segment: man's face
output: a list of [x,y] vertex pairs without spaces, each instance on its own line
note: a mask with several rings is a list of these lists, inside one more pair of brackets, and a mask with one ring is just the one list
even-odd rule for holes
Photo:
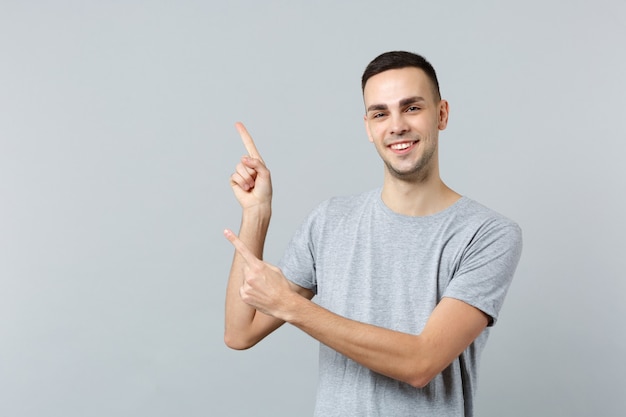
[[371,77],[367,82],[364,89],[364,99],[366,110],[364,120],[369,139],[375,146],[386,166],[387,173],[396,178],[408,181],[420,181],[426,179],[433,170],[438,168],[438,131],[446,128],[448,113],[448,103],[444,100],[438,100],[435,95],[432,84],[425,73],[420,69],[412,67],[388,70]]

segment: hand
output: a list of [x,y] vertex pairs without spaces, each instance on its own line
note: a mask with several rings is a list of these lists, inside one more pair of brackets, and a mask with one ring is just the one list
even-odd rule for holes
[[244,276],[243,283],[239,291],[241,299],[247,304],[264,313],[284,320],[281,313],[283,313],[291,296],[297,295],[291,288],[289,282],[282,273],[280,269],[257,258],[244,243],[230,230],[226,229],[224,232],[225,237],[232,243],[238,253],[242,256],[245,261],[245,265],[243,269]]
[[235,125],[249,155],[242,157],[240,162],[236,167],[235,173],[230,176],[230,183],[237,199],[244,209],[262,205],[271,205],[272,192],[272,188],[270,172],[267,168],[256,147],[252,138],[243,124],[239,122]]

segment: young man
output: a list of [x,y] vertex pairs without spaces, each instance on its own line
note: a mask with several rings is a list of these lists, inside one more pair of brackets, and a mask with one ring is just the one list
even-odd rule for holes
[[388,52],[372,60],[362,76],[366,132],[385,164],[382,187],[356,196],[333,198],[316,207],[295,235],[280,264],[280,269],[262,261],[263,246],[271,214],[272,187],[269,172],[246,129],[240,124],[236,124],[249,155],[243,158],[229,181],[244,213],[238,238],[230,229],[224,235],[236,248],[226,298],[225,343],[236,350],[250,348],[286,321],[321,342],[316,416],[472,416],[478,363],[488,335],[488,327],[494,324],[521,254],[521,231],[515,223],[451,189],[440,179],[438,160],[438,133],[448,125],[449,103],[441,99],[435,71],[423,57],[407,52]]

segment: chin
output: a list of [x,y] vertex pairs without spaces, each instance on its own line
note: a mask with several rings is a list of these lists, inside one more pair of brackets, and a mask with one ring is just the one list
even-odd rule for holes
[[414,181],[421,181],[429,176],[429,168],[419,164],[415,166],[409,168],[401,169],[394,167],[389,164],[386,164],[389,175],[396,179],[413,182]]

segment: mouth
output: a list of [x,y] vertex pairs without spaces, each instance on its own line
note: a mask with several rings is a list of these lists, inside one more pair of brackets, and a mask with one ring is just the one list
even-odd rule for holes
[[393,143],[389,145],[388,144],[388,148],[397,153],[403,153],[407,152],[415,146],[419,141],[420,140],[417,140],[413,141],[406,141]]

